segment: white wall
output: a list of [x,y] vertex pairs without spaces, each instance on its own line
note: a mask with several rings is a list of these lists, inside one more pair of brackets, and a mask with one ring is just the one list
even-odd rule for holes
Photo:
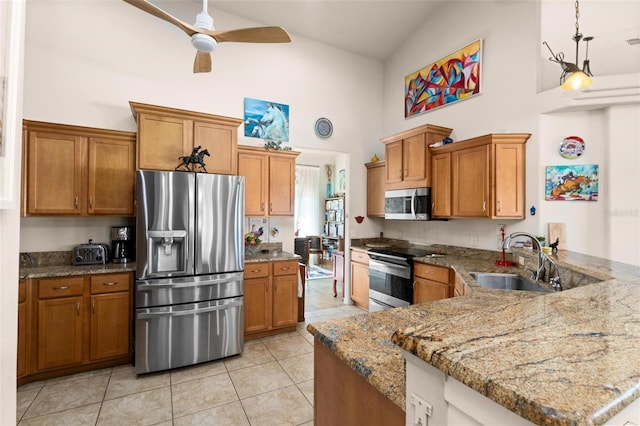
[[[191,72],[195,52],[188,37],[178,29],[121,1],[97,0],[91,2],[34,0],[27,4],[24,117],[29,119],[122,130],[134,131],[136,127],[128,102],[135,101],[242,118],[244,98],[248,97],[288,104],[290,108],[290,137],[293,148],[326,149],[350,154],[348,168],[355,185],[365,188],[366,174],[363,165],[374,154],[368,145],[382,135],[382,63],[292,35],[292,44],[221,43],[213,54],[213,73],[195,75]],[[71,244],[68,238],[61,241],[54,228],[70,224],[66,219],[35,220],[22,220],[23,236],[20,249],[33,251],[65,249]],[[219,28],[254,26],[259,24],[210,9]],[[334,125],[333,135],[327,141],[316,138],[313,125],[318,117],[328,117]],[[181,8],[182,17],[196,16],[198,5],[192,2],[175,2],[172,7]],[[79,21],[90,23],[92,37],[79,37],[77,30]],[[262,146],[262,140],[245,137],[242,125],[239,131],[239,143]],[[354,191],[352,205],[365,205],[366,190]],[[80,218],[74,224],[82,228],[92,228],[95,222]],[[83,242],[90,230],[78,230],[78,243]],[[293,240],[293,227],[284,225],[291,234],[289,239]]]
[[[470,1],[444,3],[411,39],[407,41],[385,65],[384,106],[383,116],[385,133],[390,134],[427,123],[453,128],[452,138],[456,141],[489,133],[512,132],[533,134],[527,144],[527,212],[532,204],[539,205],[536,189],[539,178],[537,116],[535,108],[536,80],[536,58],[537,10],[536,2],[477,2]],[[403,85],[405,76],[469,43],[478,38],[483,38],[481,81],[481,95],[407,119],[403,115]],[[418,222],[384,221],[384,236],[396,238],[401,236],[414,242],[429,243],[447,243],[463,246],[496,249],[496,231],[499,223],[507,224],[507,232],[522,230],[538,233],[542,231],[537,216],[527,216],[526,221],[454,220],[443,222]],[[464,19],[463,30],[456,31],[456,23],[460,21],[460,10],[473,19]]]

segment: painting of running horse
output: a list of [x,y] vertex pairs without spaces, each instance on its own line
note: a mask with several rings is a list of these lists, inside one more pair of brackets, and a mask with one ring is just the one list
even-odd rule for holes
[[289,142],[289,105],[248,98],[245,98],[245,115],[244,119],[245,129],[245,136],[284,142]]
[[571,201],[575,200],[590,201],[597,201],[598,197],[598,165],[564,165],[560,166],[546,166],[545,200],[560,200]]

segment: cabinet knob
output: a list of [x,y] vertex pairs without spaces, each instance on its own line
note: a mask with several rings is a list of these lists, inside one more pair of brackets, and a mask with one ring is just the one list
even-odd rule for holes
[[77,315],[80,315],[80,302],[77,302]]
[[486,211],[486,200],[484,200],[483,203],[482,208],[482,212],[485,213]]
[[53,289],[57,291],[63,291],[68,289],[70,287],[68,286],[62,286],[58,287],[54,287]]
[[76,196],[75,197],[74,203],[75,209],[78,209],[79,203],[79,198],[80,197]]
[[92,313],[95,313],[95,300],[92,300]]
[[501,210],[501,203],[498,199],[497,204],[497,211],[500,212]]
[[117,285],[117,282],[107,282],[102,284],[105,286],[112,286]]
[[263,202],[262,201],[260,209],[264,211],[265,207],[265,203]]
[[89,208],[92,209],[93,209],[93,197],[89,197]]
[[272,212],[273,211],[273,207],[272,204],[274,203],[270,202],[270,204],[269,211]]

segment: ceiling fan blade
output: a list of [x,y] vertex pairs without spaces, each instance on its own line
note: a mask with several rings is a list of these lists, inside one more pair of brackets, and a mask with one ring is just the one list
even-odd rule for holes
[[190,36],[201,31],[197,28],[178,19],[154,5],[150,3],[146,0],[122,0],[127,3],[140,9],[154,16],[172,24],[178,27]]
[[211,56],[209,52],[197,51],[196,56],[194,62],[193,73],[200,73],[211,72],[212,68],[211,63]]
[[280,27],[254,27],[252,28],[247,28],[224,31],[201,31],[201,32],[209,35],[216,39],[217,42],[239,42],[262,43],[287,43],[291,41],[290,37],[285,29]]

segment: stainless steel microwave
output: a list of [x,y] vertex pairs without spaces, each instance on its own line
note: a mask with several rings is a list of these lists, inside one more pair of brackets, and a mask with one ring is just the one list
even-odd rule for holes
[[393,190],[385,191],[385,219],[408,220],[429,220],[431,215],[431,188],[427,187],[421,187],[419,188]]

